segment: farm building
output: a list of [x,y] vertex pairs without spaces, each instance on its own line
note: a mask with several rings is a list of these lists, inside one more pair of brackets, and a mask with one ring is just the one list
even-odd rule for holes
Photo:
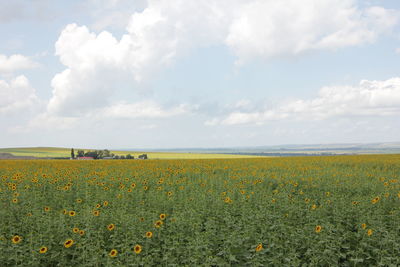
[[77,160],[92,160],[95,158],[91,157],[77,157]]

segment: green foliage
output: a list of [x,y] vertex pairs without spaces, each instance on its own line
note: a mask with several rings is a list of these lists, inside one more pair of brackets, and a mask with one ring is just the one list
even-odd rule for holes
[[[170,160],[50,161],[2,161],[0,167],[0,266],[251,266],[399,266],[400,236],[400,155],[360,156],[210,160]],[[75,243],[67,249],[63,243],[69,238]],[[138,243],[143,248],[137,255],[133,250]],[[17,235],[23,239],[15,245],[12,240]],[[113,248],[119,252],[114,258],[109,255]],[[39,250],[43,245],[49,250],[41,255]],[[74,232],[74,228],[85,231],[82,235]],[[108,230],[109,224],[115,224],[115,229]],[[152,232],[152,238],[145,237],[148,231]],[[159,228],[154,225],[158,221],[163,221]]]
[[85,155],[85,154],[84,150],[78,150],[77,155],[77,157],[84,157]]

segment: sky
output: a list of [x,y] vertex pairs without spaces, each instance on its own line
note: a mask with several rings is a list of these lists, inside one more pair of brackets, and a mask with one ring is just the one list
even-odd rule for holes
[[199,148],[279,145],[284,144],[315,144],[393,142],[400,142],[400,2],[395,0],[155,0],[0,0],[0,147],[50,146],[96,148]]

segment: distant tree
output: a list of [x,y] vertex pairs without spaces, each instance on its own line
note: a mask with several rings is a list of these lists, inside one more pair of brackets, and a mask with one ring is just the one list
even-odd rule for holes
[[73,147],[71,150],[71,158],[74,159],[75,159],[75,155]]
[[78,150],[77,155],[77,157],[84,157],[85,153],[84,150]]
[[141,154],[143,155],[139,155],[139,159],[148,159],[147,154]]
[[134,157],[130,154],[129,153],[126,157],[126,159],[134,159]]
[[118,155],[114,155],[113,159],[114,158],[115,159],[119,159],[120,157]]
[[87,157],[91,157],[95,159],[98,159],[99,158],[98,151],[89,151],[85,153],[84,156]]
[[126,159],[124,155],[122,155],[121,154],[120,159]]
[[100,159],[104,157],[104,151],[102,150],[96,150],[97,155],[97,159],[98,158]]
[[103,157],[110,157],[111,155],[109,150],[105,149],[103,151]]

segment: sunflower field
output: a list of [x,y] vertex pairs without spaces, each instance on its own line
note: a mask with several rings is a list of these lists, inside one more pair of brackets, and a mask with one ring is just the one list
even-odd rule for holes
[[400,155],[348,156],[193,160],[113,160],[83,161],[61,160],[0,160],[0,266],[239,266],[400,266]]

